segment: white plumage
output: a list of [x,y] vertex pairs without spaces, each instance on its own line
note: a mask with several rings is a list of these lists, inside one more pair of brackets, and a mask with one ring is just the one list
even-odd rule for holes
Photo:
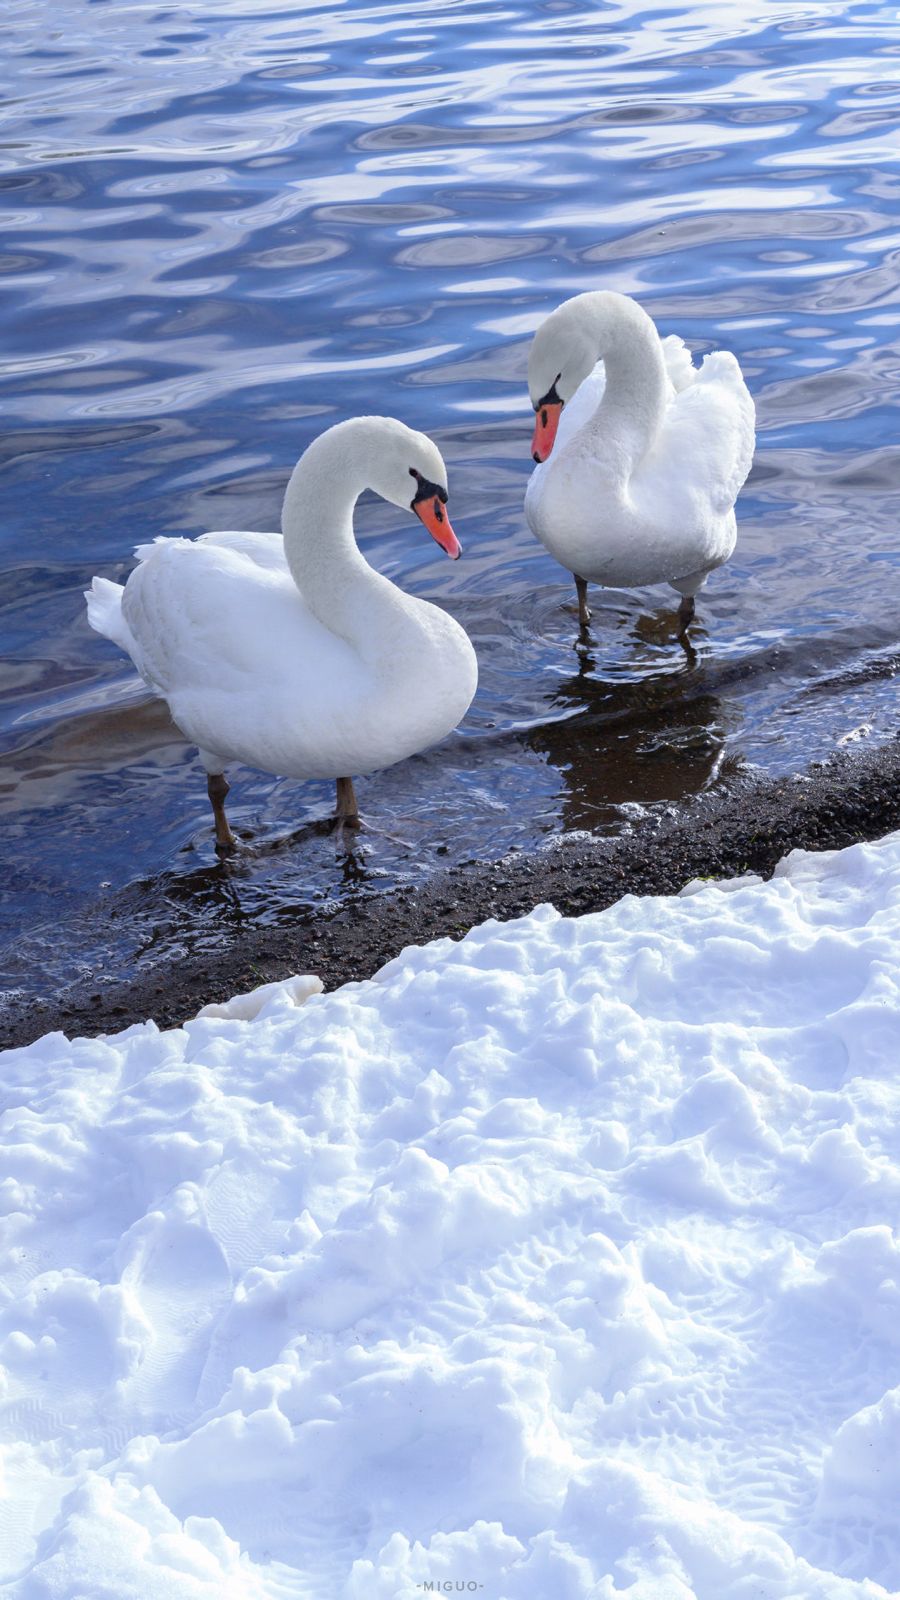
[[[89,624],[124,648],[149,686],[167,701],[175,722],[186,738],[197,745],[209,773],[216,776],[232,760],[288,777],[341,779],[391,765],[441,739],[456,726],[471,702],[477,683],[476,657],[464,629],[440,608],[405,594],[366,563],[353,536],[353,505],[367,485],[404,509],[415,509],[451,555],[459,550],[437,495],[445,497],[445,466],[433,442],[392,419],[372,417],[339,424],[315,440],[295,468],[284,499],[283,533],[221,532],[195,539],[161,538],[136,550],[139,564],[123,587],[96,577],[87,595]],[[423,480],[436,491],[436,498],[412,504]]]
[[580,295],[559,307],[537,330],[529,360],[529,390],[538,415],[536,447],[540,437],[540,400],[555,387],[562,406],[552,454],[534,470],[528,484],[524,508],[531,529],[552,555],[579,578],[610,586],[637,586],[666,580],[690,600],[711,571],[729,558],[736,540],[735,499],[751,468],[755,439],[754,407],[735,356],[725,352],[708,355],[697,370],[683,341],[673,335],[661,340],[652,321],[634,300],[608,291]]

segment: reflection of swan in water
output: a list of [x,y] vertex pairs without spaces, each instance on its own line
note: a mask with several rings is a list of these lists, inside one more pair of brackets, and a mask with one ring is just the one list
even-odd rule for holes
[[[281,877],[277,896],[266,897],[265,887],[273,856],[299,841],[308,844],[322,837],[322,826],[314,822],[300,827],[293,833],[256,846],[254,852],[235,856],[219,855],[216,860],[183,870],[168,870],[126,888],[117,899],[118,908],[128,907],[132,925],[148,930],[138,950],[143,953],[157,943],[160,926],[171,936],[175,916],[179,942],[189,950],[194,939],[201,948],[210,949],[210,936],[248,928],[296,926],[297,919],[310,912],[314,903],[306,879],[297,883],[295,894]],[[369,868],[364,853],[354,851],[342,854],[337,863],[331,857],[333,887],[340,886],[349,899],[356,890],[371,888],[379,879]]]
[[160,772],[184,760],[184,741],[163,701],[136,699],[132,694],[126,703],[81,711],[61,719],[47,731],[43,726],[29,732],[21,742],[4,751],[0,763],[0,812],[76,803],[83,807],[88,803],[79,790],[87,775],[118,774],[124,766],[140,767],[145,774],[150,767]]
[[[566,782],[561,823],[565,829],[591,829],[618,819],[618,810],[624,803],[648,804],[689,800],[722,774],[725,764],[738,766],[739,758],[723,758],[729,712],[733,713],[708,686],[704,674],[689,663],[678,676],[666,671],[637,680],[611,681],[594,676],[597,660],[588,650],[580,651],[578,672],[558,682],[550,702],[555,712],[569,708],[576,713],[558,721],[548,720],[527,730],[525,742],[559,769]],[[656,643],[657,619],[641,618],[635,631]]]

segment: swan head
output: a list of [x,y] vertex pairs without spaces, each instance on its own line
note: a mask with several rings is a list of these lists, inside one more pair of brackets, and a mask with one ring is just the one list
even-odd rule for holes
[[413,430],[393,418],[371,418],[370,453],[367,465],[367,484],[381,497],[400,508],[414,512],[435,540],[451,559],[458,559],[462,548],[451,526],[446,508],[448,497],[446,468],[439,450],[427,435]]
[[545,461],[552,451],[563,407],[593,370],[597,355],[576,312],[576,303],[582,296],[557,308],[536,330],[529,353],[528,372],[529,393],[536,418],[531,454],[537,463]]

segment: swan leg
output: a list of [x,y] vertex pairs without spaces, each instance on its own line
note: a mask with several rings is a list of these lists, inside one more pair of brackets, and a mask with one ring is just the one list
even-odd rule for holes
[[695,616],[696,610],[695,596],[691,594],[682,595],[679,607],[678,614],[681,632],[684,633]]
[[690,624],[694,619],[696,611],[696,594],[705,584],[710,574],[711,568],[706,568],[670,581],[672,586],[681,596],[678,613],[679,625],[679,637],[683,639]]
[[[405,848],[412,848],[412,842],[384,830],[373,827],[362,819],[359,812],[352,780],[348,778],[336,779],[337,793],[337,809],[331,826],[343,845],[350,849],[353,843],[352,835],[363,831],[386,839]],[[351,834],[350,840],[345,836]]]
[[587,601],[588,584],[586,579],[574,574],[578,603],[579,624],[581,628],[586,628],[590,622],[591,614]]
[[337,778],[336,783],[336,808],[335,821],[338,826],[339,830],[350,829],[358,830],[362,825],[352,779],[348,778]]
[[234,849],[237,843],[227,819],[224,803],[230,787],[222,773],[209,773],[208,778],[208,793],[214,814],[217,852],[224,853]]

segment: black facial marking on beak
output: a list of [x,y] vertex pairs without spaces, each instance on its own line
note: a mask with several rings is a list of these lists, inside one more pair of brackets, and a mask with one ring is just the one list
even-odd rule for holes
[[[535,412],[539,412],[548,405],[563,405],[564,403],[558,394],[557,389],[557,385],[561,377],[561,373],[559,373],[550,388],[545,395],[534,404],[534,408]],[[542,416],[542,425],[546,426],[546,416]]]
[[413,510],[421,500],[435,497],[435,513],[437,520],[442,522],[444,518],[442,507],[448,500],[448,492],[442,487],[428,480],[414,468],[409,468],[410,475],[414,477],[417,485],[416,492],[410,504]]

